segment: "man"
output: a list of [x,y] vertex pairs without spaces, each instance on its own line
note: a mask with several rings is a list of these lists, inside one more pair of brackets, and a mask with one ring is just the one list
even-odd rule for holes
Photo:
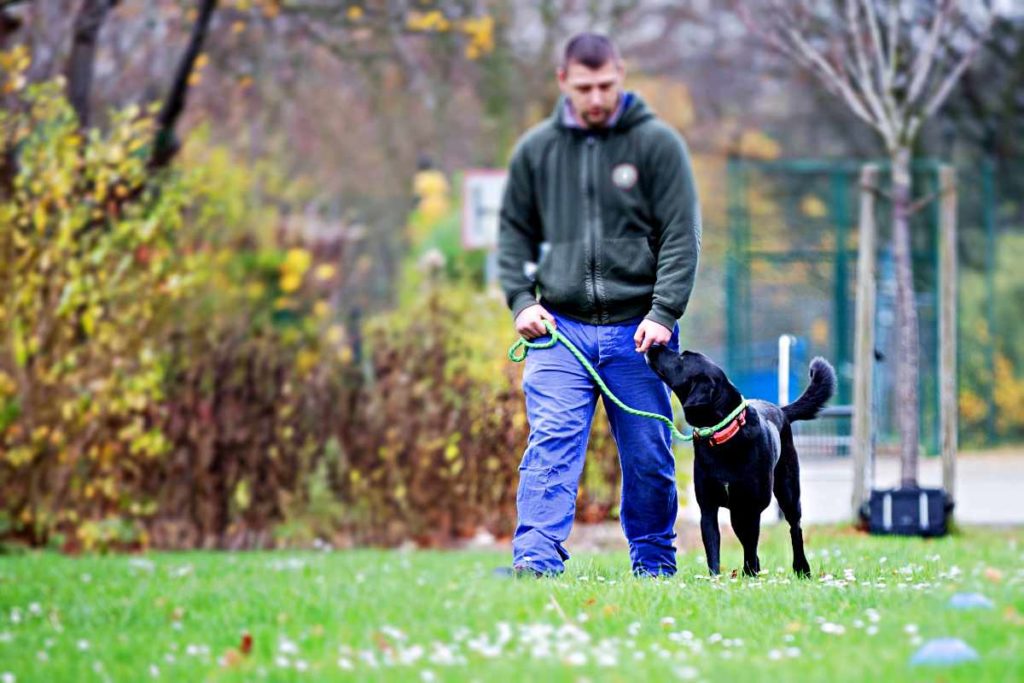
[[[586,355],[611,390],[631,408],[671,415],[669,388],[646,366],[644,352],[656,343],[678,350],[678,320],[686,310],[697,268],[701,235],[700,213],[686,144],[674,130],[658,120],[639,97],[623,90],[624,67],[616,47],[606,36],[583,32],[569,40],[557,76],[562,95],[551,118],[528,132],[518,143],[512,157],[501,210],[498,249],[499,276],[519,334],[531,340],[547,334],[545,321],[556,327]],[[522,462],[517,497],[518,523],[513,542],[513,571],[517,574],[558,574],[569,556],[563,546],[573,523],[578,484],[599,389],[581,364],[562,344],[529,352],[523,378],[530,434]],[[635,574],[670,575],[675,573],[674,523],[678,507],[670,430],[662,422],[625,413],[605,397],[605,407],[619,454],[623,478],[620,516]],[[529,266],[537,264],[532,278]]]

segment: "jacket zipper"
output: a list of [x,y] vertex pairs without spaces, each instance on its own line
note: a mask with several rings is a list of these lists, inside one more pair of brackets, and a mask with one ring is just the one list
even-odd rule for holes
[[587,136],[587,152],[585,162],[585,194],[587,202],[586,220],[587,224],[587,232],[590,245],[589,252],[589,265],[591,293],[594,304],[597,322],[601,322],[603,315],[597,287],[597,257],[599,220],[596,199],[596,185],[597,181],[596,162],[596,140],[594,136]]

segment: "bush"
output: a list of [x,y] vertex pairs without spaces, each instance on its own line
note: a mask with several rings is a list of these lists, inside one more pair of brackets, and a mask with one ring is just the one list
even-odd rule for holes
[[0,113],[0,158],[17,160],[2,169],[10,184],[0,196],[0,368],[0,496],[15,533],[41,543],[57,527],[79,525],[84,520],[143,514],[153,503],[132,495],[147,469],[169,450],[154,407],[163,397],[165,358],[159,345],[172,310],[186,300],[195,280],[199,260],[176,249],[187,199],[181,179],[169,176],[156,191],[148,178],[146,145],[154,132],[153,119],[132,106],[114,115],[109,133],[82,134],[57,81],[30,87],[22,94],[17,108]]
[[[420,253],[413,249],[398,309],[369,319],[362,331],[335,322],[340,258],[269,236],[280,219],[257,190],[264,178],[214,146],[183,154],[181,166],[155,177],[145,163],[155,126],[149,114],[133,106],[113,115],[110,131],[81,133],[58,80],[13,93],[17,104],[0,114],[0,191],[0,538],[88,552],[144,548],[252,547],[309,542],[327,536],[337,542],[442,544],[485,528],[500,536],[512,533],[518,466],[528,434],[519,368],[504,357],[513,330],[501,298],[477,291],[482,260],[470,254],[435,282],[412,267]],[[618,467],[607,429],[598,420],[580,497],[579,514],[590,520],[607,517],[618,503]],[[447,213],[439,224],[449,231],[458,224]],[[427,236],[438,237],[436,225],[422,224]]]

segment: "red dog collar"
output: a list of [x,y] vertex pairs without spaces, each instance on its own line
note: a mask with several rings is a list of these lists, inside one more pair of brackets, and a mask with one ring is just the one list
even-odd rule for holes
[[746,421],[746,409],[737,415],[729,424],[720,430],[713,433],[706,439],[711,446],[718,446],[728,441],[738,433]]

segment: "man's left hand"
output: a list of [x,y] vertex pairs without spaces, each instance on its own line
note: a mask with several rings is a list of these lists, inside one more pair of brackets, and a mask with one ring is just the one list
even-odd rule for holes
[[652,345],[661,344],[663,345],[668,343],[671,337],[672,331],[658,323],[648,319],[644,319],[638,327],[634,337],[637,353],[645,353]]

